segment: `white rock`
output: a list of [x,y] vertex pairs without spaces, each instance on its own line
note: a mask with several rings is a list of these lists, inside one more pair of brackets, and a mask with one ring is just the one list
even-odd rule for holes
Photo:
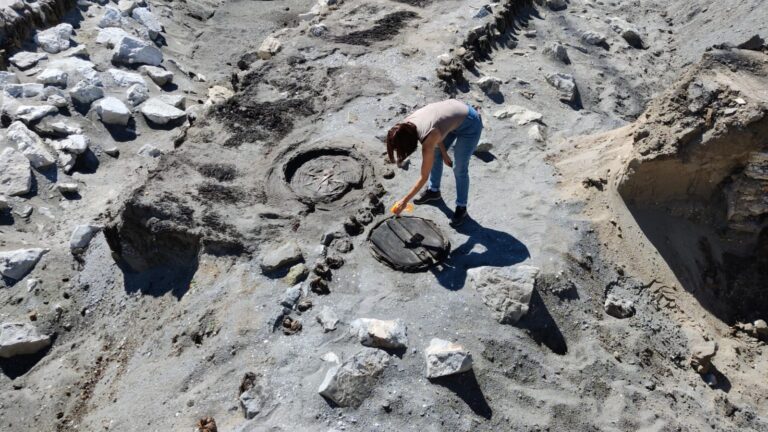
[[472,356],[463,346],[441,339],[433,338],[425,351],[427,370],[426,374],[427,378],[434,378],[456,374],[468,371],[472,369],[473,363]]
[[50,105],[39,105],[37,106],[23,105],[18,107],[15,114],[16,119],[20,120],[27,124],[33,123],[41,119],[46,116],[57,114],[59,110],[57,107]]
[[107,7],[101,19],[99,20],[98,25],[100,28],[115,27],[121,27],[122,16],[121,11],[113,7]]
[[43,84],[59,86],[66,87],[68,78],[68,74],[66,72],[59,69],[51,68],[47,68],[36,77],[37,81]]
[[162,151],[150,144],[146,144],[141,147],[137,154],[144,157],[150,157],[154,158],[158,157],[162,155]]
[[90,84],[101,86],[103,85],[99,72],[95,70],[95,64],[88,60],[75,57],[69,57],[65,58],[60,58],[53,60],[49,63],[49,67],[59,69],[65,72],[67,72],[69,80],[73,82],[83,80],[87,81]]
[[6,138],[12,144],[28,159],[34,168],[44,168],[54,164],[56,160],[50,152],[45,147],[40,137],[30,130],[20,121],[15,121],[8,127]]
[[62,121],[54,122],[49,124],[51,130],[61,135],[65,135],[82,134],[82,129],[77,125],[71,125]]
[[537,142],[542,142],[546,141],[546,135],[545,130],[543,126],[538,124],[533,124],[529,129],[527,134],[529,138]]
[[45,249],[39,248],[31,248],[27,249],[20,249],[9,251],[0,251],[0,275],[15,280],[21,280],[25,275],[31,271],[46,251]]
[[578,90],[574,79],[572,75],[563,73],[555,73],[553,74],[547,75],[546,79],[549,84],[556,88],[559,92],[559,99],[564,102],[569,103],[575,102],[578,94]]
[[388,365],[390,357],[386,352],[372,348],[364,348],[352,357],[340,365],[336,365],[329,369],[318,390],[321,395],[342,407],[357,407],[370,395],[378,377]]
[[478,80],[477,83],[478,87],[485,93],[492,96],[500,94],[500,86],[503,82],[498,78],[490,76],[485,76]]
[[26,83],[22,84],[8,84],[4,86],[4,92],[9,96],[15,98],[30,98],[37,97],[43,94],[44,90],[43,84],[35,83]]
[[156,47],[133,37],[124,37],[114,46],[112,61],[119,64],[135,65],[147,64],[157,66],[161,64],[163,60],[162,52]]
[[118,45],[119,42],[125,37],[132,37],[129,33],[122,29],[114,27],[110,27],[100,30],[96,39],[96,43],[105,45],[108,48],[112,48]]
[[70,47],[70,41],[73,31],[73,26],[67,23],[63,23],[46,30],[38,32],[34,38],[36,43],[46,52],[54,54],[67,49]]
[[23,195],[29,193],[32,187],[32,177],[29,160],[21,153],[12,148],[5,148],[0,155],[0,194],[11,196]]
[[279,246],[268,250],[261,256],[261,268],[264,273],[270,273],[303,261],[303,254],[298,244],[295,240],[289,240]]
[[549,56],[553,59],[561,62],[565,64],[570,64],[570,59],[566,47],[562,43],[558,42],[553,42],[546,47],[543,51],[543,53]]
[[258,56],[263,60],[267,60],[271,58],[281,50],[282,46],[279,40],[269,35],[262,43],[259,48],[257,52]]
[[139,74],[134,72],[130,72],[117,69],[109,69],[108,72],[115,84],[119,87],[128,87],[135,84],[138,84],[146,86],[146,82],[143,77]]
[[113,125],[119,125],[123,126],[127,125],[131,118],[131,112],[122,101],[114,97],[109,96],[99,100],[94,104],[96,113],[104,124]]
[[56,107],[56,108],[60,109],[68,106],[68,100],[62,95],[56,94],[52,94],[46,98],[46,103]]
[[36,353],[50,345],[51,342],[50,337],[40,334],[35,326],[25,323],[21,323],[5,322],[0,325],[0,358],[11,358],[18,355],[24,355]]
[[502,324],[514,324],[528,312],[529,306],[535,283],[535,279],[539,272],[538,268],[526,265],[517,265],[509,267],[478,267],[468,270],[468,277],[474,287],[482,297],[483,301],[492,311],[495,318]]
[[14,65],[20,69],[25,70],[30,68],[34,66],[40,61],[48,58],[48,55],[45,53],[35,53],[23,51],[16,54],[10,57],[9,61]]
[[86,46],[84,45],[78,45],[67,50],[61,53],[61,57],[80,57],[85,59],[89,58],[90,54]]
[[149,97],[149,92],[146,86],[141,84],[135,84],[130,86],[126,92],[126,97],[130,104],[135,107],[146,101]]
[[339,318],[333,310],[327,306],[323,306],[319,312],[316,318],[317,322],[320,323],[324,331],[327,332],[335,330],[339,321]]
[[352,333],[356,335],[361,344],[373,347],[395,349],[407,347],[407,329],[404,323],[400,320],[392,320],[388,321],[375,319],[363,318],[354,320],[350,325]]
[[150,12],[148,8],[141,7],[135,8],[132,12],[132,17],[147,28],[149,35],[152,40],[156,39],[163,30],[163,26],[155,15]]
[[11,207],[9,201],[9,200],[6,196],[0,195],[0,211],[3,210],[9,209]]
[[151,98],[140,106],[140,112],[152,123],[160,125],[165,125],[172,122],[176,122],[185,119],[187,114],[183,111],[156,98]]
[[79,186],[77,183],[73,182],[64,182],[62,183],[58,183],[57,182],[56,187],[59,192],[63,194],[71,194],[79,192]]
[[133,11],[138,5],[136,1],[132,0],[121,0],[117,2],[117,7],[123,16],[127,17],[131,16]]
[[73,230],[70,239],[70,248],[72,251],[81,250],[87,248],[93,237],[100,231],[101,227],[99,226],[87,224],[79,225]]
[[173,81],[173,73],[169,71],[159,67],[153,66],[146,66],[146,65],[139,68],[140,71],[147,74],[152,80],[156,84],[161,87]]
[[57,155],[58,163],[61,168],[65,173],[69,174],[74,168],[77,161],[77,156],[70,153],[65,152],[61,151],[57,151]]
[[87,80],[81,80],[70,90],[70,97],[75,102],[88,106],[93,102],[104,97],[104,92],[103,87],[89,83]]
[[234,96],[234,92],[230,89],[226,87],[216,85],[208,88],[208,98],[204,104],[206,107],[220,104],[225,102]]
[[159,98],[162,102],[175,107],[179,109],[185,109],[186,101],[186,97],[182,94],[162,94]]
[[0,71],[0,86],[3,86],[9,84],[18,84],[19,82],[18,76],[15,73],[7,71]]
[[520,126],[533,122],[538,122],[542,120],[543,116],[542,114],[528,109],[524,107],[515,105],[509,105],[504,108],[493,113],[495,118],[500,119],[510,118]]
[[75,155],[79,155],[84,153],[89,148],[90,142],[89,138],[87,136],[78,134],[73,134],[62,140],[58,141],[53,144],[53,147],[57,150]]

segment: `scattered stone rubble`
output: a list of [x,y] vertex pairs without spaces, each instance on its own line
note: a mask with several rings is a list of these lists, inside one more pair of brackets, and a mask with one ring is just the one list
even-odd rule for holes
[[425,351],[425,355],[427,367],[426,374],[427,378],[436,378],[460,373],[468,371],[472,369],[473,363],[471,354],[462,346],[442,339],[433,338]]
[[378,378],[390,362],[390,357],[386,352],[373,348],[363,348],[349,359],[338,365],[333,366],[328,371],[318,390],[320,394],[341,407],[357,407],[369,396]]

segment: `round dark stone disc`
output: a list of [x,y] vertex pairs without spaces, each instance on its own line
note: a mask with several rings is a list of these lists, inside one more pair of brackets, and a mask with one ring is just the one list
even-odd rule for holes
[[382,221],[371,230],[368,239],[374,257],[384,263],[397,270],[411,272],[422,271],[444,260],[450,251],[450,244],[437,227],[432,221],[418,217],[402,216],[398,217],[391,217]]

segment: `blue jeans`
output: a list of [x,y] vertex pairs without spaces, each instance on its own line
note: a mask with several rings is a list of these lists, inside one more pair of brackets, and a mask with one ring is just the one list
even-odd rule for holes
[[[474,108],[468,105],[469,111],[467,117],[458,128],[448,134],[443,140],[444,145],[448,150],[455,142],[453,162],[453,168],[457,191],[456,206],[467,207],[470,181],[468,171],[470,159],[479,142],[483,126],[482,120]],[[435,147],[435,156],[428,183],[428,188],[433,191],[439,191],[443,169],[442,155],[439,147]]]

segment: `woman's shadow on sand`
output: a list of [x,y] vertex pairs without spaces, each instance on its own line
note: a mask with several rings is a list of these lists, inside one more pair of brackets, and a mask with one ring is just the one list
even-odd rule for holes
[[[462,225],[456,228],[457,232],[469,236],[465,242],[451,251],[450,255],[442,264],[431,269],[440,285],[449,290],[459,290],[464,287],[469,269],[485,266],[500,267],[510,266],[521,262],[529,258],[530,254],[527,247],[515,237],[505,232],[484,227],[468,216]],[[448,217],[452,216],[452,212],[443,201],[434,205]],[[483,247],[483,251],[473,251],[478,246]]]

